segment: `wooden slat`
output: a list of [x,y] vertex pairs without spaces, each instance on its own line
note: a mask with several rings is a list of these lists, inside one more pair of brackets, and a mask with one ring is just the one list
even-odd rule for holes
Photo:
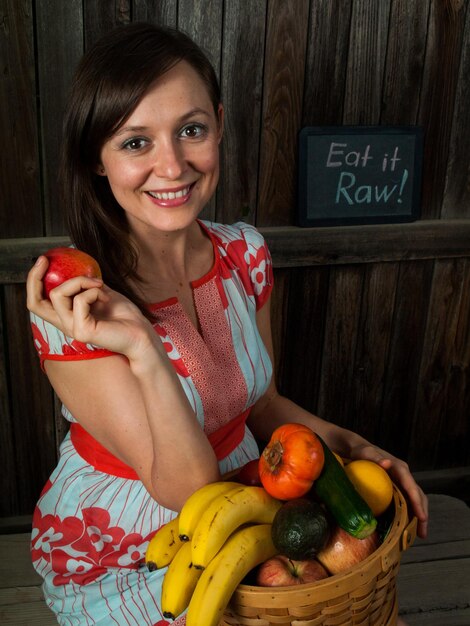
[[[466,459],[470,464],[469,439],[470,390],[470,259],[461,260],[453,263],[452,280],[460,281],[460,295],[456,315],[455,336],[452,336],[451,328],[442,330],[446,337],[442,340],[450,350],[447,372],[445,400],[445,417],[438,441],[437,450],[437,457],[443,466],[451,466],[455,464],[454,458]],[[447,424],[448,416],[452,416],[452,425]]]
[[0,177],[0,232],[2,237],[37,236],[42,234],[42,220],[40,200],[40,192],[36,97],[34,45],[33,34],[33,10],[31,0],[19,0],[14,2],[2,2],[0,21],[2,25],[0,32],[0,100],[2,104],[0,116],[0,135],[3,145],[8,147],[1,156]]
[[328,313],[326,317],[323,350],[323,360],[319,390],[318,411],[319,415],[326,419],[342,426],[349,425],[350,409],[349,405],[354,373],[354,357],[360,317],[364,267],[349,266],[344,268],[331,268],[330,273],[330,281],[328,297]]
[[[383,437],[377,417],[381,412],[383,400],[384,382],[390,347],[390,342],[395,304],[395,297],[398,272],[398,263],[367,265],[364,275],[363,290],[360,317],[361,322],[358,331],[353,361],[353,375],[351,391],[349,399],[349,427],[384,448],[389,442]],[[335,387],[333,380],[331,385]]]
[[286,333],[288,325],[288,311],[290,284],[291,273],[286,270],[280,269],[275,271],[274,280],[274,286],[271,298],[271,319],[273,346],[275,358],[274,369],[275,375],[278,385],[282,385],[284,368],[283,358],[282,357],[285,352]]
[[285,334],[284,349],[281,360],[282,393],[309,411],[317,412],[318,391],[322,365],[324,334],[324,327],[327,309],[329,270],[326,266],[317,268],[299,269],[291,271],[288,307],[287,322],[284,332]]
[[331,0],[327,2],[311,2],[310,13],[310,21],[307,48],[303,110],[302,121],[302,126],[329,125],[341,125],[342,121],[351,14],[352,0]]
[[294,267],[320,264],[337,265],[371,262],[414,260],[468,256],[470,252],[470,220],[457,220],[441,221],[417,221],[407,224],[332,227],[305,229],[293,227],[260,229],[266,238],[276,267]]
[[0,591],[0,621],[2,625],[17,626],[30,626],[33,624],[36,626],[57,626],[57,621],[53,613],[46,605],[40,588],[36,587],[29,588],[25,587]]
[[[457,439],[452,439],[453,443],[451,450],[443,450],[438,437],[448,428],[449,404],[453,400],[449,395],[449,379],[451,375],[459,321],[463,322],[460,316],[464,285],[468,287],[468,281],[464,280],[469,267],[464,259],[436,261],[424,343],[421,368],[417,388],[417,400],[415,410],[415,421],[411,439],[410,460],[416,469],[434,467],[437,460],[444,466],[449,466],[454,458],[458,458],[458,449],[462,450],[466,444],[462,440],[459,445],[459,435],[466,437],[468,432],[468,421],[464,416],[457,418],[460,428],[460,433],[453,433],[452,438],[457,434]],[[469,318],[467,309],[465,325],[468,333]],[[459,367],[469,367],[469,362],[465,365],[460,362]],[[459,463],[466,464],[465,460],[460,457]],[[468,451],[463,453],[468,457]]]
[[[61,0],[50,0],[46,2],[39,2],[36,8],[36,15],[38,50],[37,56],[40,109],[40,119],[42,142],[42,170],[45,217],[45,232],[49,235],[65,234],[66,229],[64,208],[59,200],[58,177],[59,156],[62,143],[59,120],[62,120],[65,102],[70,86],[72,75],[83,52],[83,17],[81,0],[69,0],[66,4]],[[54,24],[54,31],[58,36],[51,37],[51,24]]]
[[[463,586],[461,582],[470,581],[470,558],[461,558],[457,562],[453,560],[433,561],[429,562],[406,564],[400,567],[398,586],[398,593],[400,610],[404,617],[412,613],[440,610],[467,609],[470,604],[470,593],[468,584]],[[439,589],[439,596],[436,598],[436,589]]]
[[467,1],[466,21],[460,68],[460,73],[458,81],[453,120],[445,188],[441,215],[444,219],[470,217],[470,175],[469,166],[470,144],[470,108],[468,104],[470,100],[470,85],[468,79],[470,72],[470,21],[470,12]]
[[437,470],[429,470],[414,472],[414,478],[426,493],[437,493],[450,495],[465,501],[470,505],[470,465],[463,467],[454,467]]
[[221,179],[217,194],[217,222],[231,223],[241,220],[251,223],[255,222],[257,192],[256,172],[258,168],[259,152],[259,140],[261,117],[262,78],[264,54],[266,0],[259,0],[251,5],[251,10],[247,12],[247,6],[245,0],[231,0],[225,7],[222,61],[223,72],[222,81],[222,98],[226,113],[224,135],[222,143]]
[[30,548],[30,533],[19,533],[15,534],[0,535],[0,553],[2,557],[0,560],[0,590],[18,587],[30,587],[41,584],[42,580],[32,566]]
[[419,107],[422,68],[424,61],[429,9],[429,0],[396,0],[391,4],[390,27],[388,37],[383,90],[383,101],[380,118],[381,124],[399,125],[416,124]]
[[256,223],[261,226],[268,225],[282,225],[293,223],[293,213],[296,185],[294,168],[297,150],[297,135],[301,121],[309,6],[308,0],[298,0],[294,3],[281,0],[271,0],[268,4],[263,105],[263,120],[260,151],[259,194]]
[[382,83],[384,70],[389,17],[390,13],[390,0],[382,0],[378,2],[371,2],[367,0],[354,0],[352,9],[346,82],[345,99],[343,115],[343,124],[373,125],[379,123],[382,98]]
[[[426,139],[424,149],[422,203],[422,216],[426,219],[439,217],[441,213],[452,123],[458,124],[453,115],[464,27],[464,18],[468,2],[461,0],[448,0],[441,2],[432,1],[428,31],[426,56],[423,74],[420,108],[418,122],[424,129]],[[468,165],[468,156],[465,161]]]
[[10,401],[11,410],[12,440],[14,444],[14,464],[3,469],[11,483],[10,489],[16,489],[18,506],[15,514],[31,513],[39,495],[50,473],[56,464],[55,439],[53,416],[53,399],[51,387],[44,373],[40,370],[38,357],[35,351],[25,303],[25,290],[19,285],[5,286],[5,317],[8,330],[8,369],[10,376],[12,393]]
[[4,324],[5,316],[3,303],[4,301],[2,288],[2,297],[0,300],[0,416],[0,446],[2,462],[2,466],[6,471],[0,472],[0,492],[3,496],[0,500],[0,516],[8,515],[18,507],[16,483],[16,478],[10,474],[11,470],[15,465],[14,442],[12,419],[10,405],[9,373],[7,366],[7,337]]
[[470,608],[465,609],[450,610],[434,610],[431,612],[408,614],[405,616],[407,626],[468,626],[470,623]]
[[132,7],[132,13],[133,21],[146,21],[169,26],[176,27],[177,15],[177,0],[133,0]]
[[[433,269],[433,261],[405,261],[400,263],[400,271],[396,289],[393,325],[384,383],[383,404],[378,421],[382,441],[387,442],[386,448],[399,457],[407,460],[414,413],[416,391],[425,331],[430,288]],[[427,415],[419,415],[417,419],[424,422]]]
[[[470,256],[470,220],[433,220],[404,224],[310,228],[284,227],[263,227],[259,229],[265,237],[270,249],[275,267],[305,267],[313,265],[340,265],[347,264],[463,257]],[[27,274],[36,257],[51,247],[66,245],[70,242],[67,237],[48,237],[42,238],[0,239],[0,283],[24,282]]]
[[121,0],[117,2],[112,1],[106,2],[97,2],[94,0],[84,0],[83,4],[84,18],[85,49],[87,49],[97,40],[106,33],[116,27],[127,24],[131,21],[131,0]]

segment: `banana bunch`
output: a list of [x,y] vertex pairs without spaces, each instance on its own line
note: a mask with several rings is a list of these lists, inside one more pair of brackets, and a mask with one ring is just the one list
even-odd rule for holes
[[197,568],[204,569],[214,557],[232,533],[243,524],[271,524],[275,514],[281,505],[280,501],[273,498],[261,487],[239,485],[233,489],[223,494],[208,504],[196,527],[191,541],[193,565]]
[[269,495],[262,487],[248,486],[221,480],[201,488],[187,500],[177,518],[171,522],[172,529],[163,534],[165,527],[158,531],[148,546],[146,561],[160,567],[166,555],[170,552],[168,544],[170,535],[174,538],[177,529],[177,545],[170,546],[174,552],[163,580],[161,605],[164,617],[175,619],[188,607],[187,626],[217,626],[233,592],[245,575],[258,564],[273,556],[276,551],[271,539],[271,522],[282,503]]
[[239,583],[250,570],[274,555],[276,551],[271,538],[271,524],[257,524],[242,528],[234,533],[228,540],[216,556],[203,571],[190,600],[186,620],[186,626],[217,626],[221,620],[232,595]]
[[151,539],[147,548],[145,556],[145,562],[150,572],[168,565],[172,560],[184,543],[179,537],[179,515],[172,520],[161,527]]

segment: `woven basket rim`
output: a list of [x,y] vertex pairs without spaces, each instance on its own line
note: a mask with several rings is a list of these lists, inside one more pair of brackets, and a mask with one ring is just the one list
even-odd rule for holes
[[394,484],[394,495],[395,514],[390,530],[379,548],[363,561],[344,572],[330,576],[323,580],[292,586],[268,587],[240,584],[233,594],[232,601],[234,605],[277,607],[283,598],[286,603],[303,604],[309,604],[309,600],[315,602],[331,600],[341,594],[346,594],[364,585],[378,575],[386,572],[400,560],[402,545],[401,539],[408,522],[407,506],[404,497],[398,488]]

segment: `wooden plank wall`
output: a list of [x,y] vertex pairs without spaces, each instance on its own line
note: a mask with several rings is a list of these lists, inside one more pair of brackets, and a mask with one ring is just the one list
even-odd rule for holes
[[[2,462],[0,516],[29,513],[53,465],[64,428],[56,401],[35,357],[25,306],[24,277],[34,255],[65,236],[62,206],[58,204],[56,179],[62,110],[72,72],[85,47],[118,24],[141,20],[169,24],[185,30],[206,49],[219,73],[226,112],[220,187],[203,216],[227,223],[242,219],[262,228],[273,248],[276,275],[273,314],[279,388],[307,408],[360,432],[408,460],[414,470],[470,465],[469,386],[470,334],[470,180],[469,175],[470,135],[469,78],[470,66],[470,0],[99,0],[0,0],[0,133],[2,140],[0,179],[0,457]],[[424,128],[425,144],[421,223],[398,226],[293,230],[296,186],[297,133],[303,125],[418,124]]]

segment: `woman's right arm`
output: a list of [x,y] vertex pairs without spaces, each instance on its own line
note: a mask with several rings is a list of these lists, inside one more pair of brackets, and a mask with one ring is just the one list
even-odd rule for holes
[[150,323],[130,301],[95,280],[82,277],[71,279],[51,292],[49,301],[42,298],[42,278],[47,267],[47,260],[42,256],[27,276],[28,309],[54,325],[66,335],[85,343],[91,343],[116,353],[109,357],[87,360],[45,360],[46,373],[59,398],[84,428],[113,454],[135,470],[152,497],[165,507],[178,510],[193,491],[205,483],[220,479],[217,459],[188,401],[174,369],[157,334]]

